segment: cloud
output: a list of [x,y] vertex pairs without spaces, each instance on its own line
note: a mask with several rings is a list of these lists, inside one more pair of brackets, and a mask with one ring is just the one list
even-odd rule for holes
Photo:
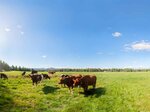
[[47,58],[47,56],[45,55],[43,55],[42,58]]
[[125,50],[139,51],[150,51],[150,42],[148,41],[143,40],[141,41],[137,41],[130,44],[126,44],[125,46]]
[[118,32],[115,32],[113,33],[112,34],[113,37],[118,37],[122,36],[122,33]]
[[10,32],[11,30],[11,29],[7,27],[6,26],[4,30],[7,32]]
[[22,31],[19,32],[21,33],[19,34],[24,35],[24,32]]

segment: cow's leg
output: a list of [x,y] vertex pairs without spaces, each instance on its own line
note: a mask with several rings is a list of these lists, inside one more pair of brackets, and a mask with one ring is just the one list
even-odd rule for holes
[[88,86],[85,86],[84,88],[84,92],[86,92],[88,90]]
[[71,94],[73,94],[73,85],[71,89],[71,91],[72,89]]
[[71,93],[71,89],[72,88],[68,87],[69,89],[69,93]]
[[36,87],[38,83],[36,80]]
[[34,85],[34,81],[32,81],[33,86]]
[[97,84],[93,84],[93,89],[95,89],[96,85]]
[[65,87],[66,87],[65,83],[64,86]]

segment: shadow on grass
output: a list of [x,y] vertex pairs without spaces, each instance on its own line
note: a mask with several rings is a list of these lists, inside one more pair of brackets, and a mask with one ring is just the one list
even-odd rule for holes
[[84,92],[79,92],[80,94],[84,94],[85,97],[94,96],[95,97],[99,97],[105,94],[106,90],[105,88],[101,87],[94,89],[88,89],[88,91]]
[[57,87],[47,86],[46,86],[42,89],[44,93],[45,94],[54,93],[57,89],[61,89]]

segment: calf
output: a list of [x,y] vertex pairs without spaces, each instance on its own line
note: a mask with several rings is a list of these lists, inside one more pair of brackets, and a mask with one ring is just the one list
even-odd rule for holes
[[88,89],[88,86],[91,85],[92,85],[95,90],[96,82],[97,79],[95,75],[86,75],[82,77],[79,81],[78,85],[82,87],[84,90],[85,93]]
[[36,84],[37,85],[40,81],[41,83],[42,78],[43,80],[43,75],[37,74],[31,74],[28,76],[30,76],[33,84],[33,86],[35,82]]
[[1,78],[5,79],[8,79],[7,75],[3,73],[0,73],[0,78],[3,79]]

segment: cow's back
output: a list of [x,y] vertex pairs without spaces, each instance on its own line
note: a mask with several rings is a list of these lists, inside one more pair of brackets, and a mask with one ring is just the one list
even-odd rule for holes
[[96,84],[96,76],[94,75],[86,75],[82,77],[81,80],[81,85],[84,85],[82,86],[87,85],[92,85]]

